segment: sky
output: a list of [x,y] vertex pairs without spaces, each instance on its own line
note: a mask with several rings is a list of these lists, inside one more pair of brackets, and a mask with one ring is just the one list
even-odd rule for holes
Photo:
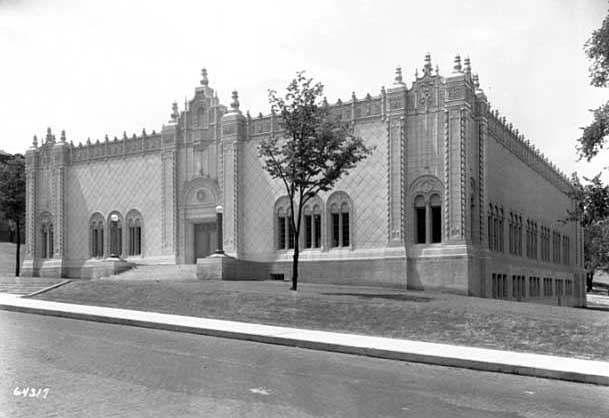
[[[0,0],[0,119],[2,130],[0,149],[10,153],[25,152],[35,134],[41,139],[49,126],[58,135],[62,129],[73,143],[118,136],[160,129],[169,119],[173,100],[179,103],[182,110],[185,98],[191,99],[199,82],[201,67],[208,68],[210,86],[216,90],[222,103],[229,106],[232,89],[238,91],[242,111],[269,113],[267,89],[282,91],[299,69],[323,83],[329,101],[349,100],[353,91],[359,97],[379,94],[382,85],[391,86],[396,66],[402,66],[405,80],[410,87],[416,69],[421,69],[428,51],[443,76],[450,73],[456,53],[469,58],[491,103],[566,174],[594,175],[609,164],[609,149],[589,162],[577,162],[576,139],[592,118],[589,110],[609,100],[609,90],[589,86],[588,63],[582,46],[608,13],[609,2],[601,0],[471,1],[387,1],[383,0],[319,1],[151,1],[79,0],[31,1]],[[609,170],[602,176],[609,181]]]

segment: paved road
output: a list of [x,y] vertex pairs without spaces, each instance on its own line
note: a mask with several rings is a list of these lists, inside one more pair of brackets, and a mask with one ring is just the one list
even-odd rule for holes
[[[321,416],[344,417],[609,417],[609,388],[582,384],[423,365],[177,333],[11,312],[0,311],[0,416],[13,417],[304,417]],[[24,397],[21,390],[26,387],[35,388]]]

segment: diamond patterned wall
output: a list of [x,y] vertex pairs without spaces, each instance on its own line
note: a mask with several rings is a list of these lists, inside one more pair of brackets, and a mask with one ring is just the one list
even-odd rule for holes
[[130,209],[137,209],[143,217],[142,248],[144,256],[161,255],[161,214],[162,166],[160,154],[149,155],[95,162],[70,167],[67,173],[66,185],[67,201],[66,207],[67,239],[68,255],[71,260],[81,260],[89,257],[89,241],[88,222],[93,212],[100,212],[106,219],[111,211],[119,211],[123,218]]
[[[372,248],[385,247],[387,243],[387,126],[382,120],[356,125],[356,135],[363,137],[367,145],[377,147],[372,155],[362,162],[336,185],[334,189],[347,192],[353,201],[353,248]],[[283,183],[273,180],[263,168],[257,156],[257,141],[244,143],[243,163],[243,218],[241,236],[245,258],[256,259],[272,257],[274,252],[273,219],[273,207],[276,200],[285,193]],[[325,204],[330,193],[320,195]]]

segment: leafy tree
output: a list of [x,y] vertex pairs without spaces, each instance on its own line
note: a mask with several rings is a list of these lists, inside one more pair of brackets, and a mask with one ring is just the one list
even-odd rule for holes
[[[572,196],[578,205],[575,213],[569,214],[579,220],[584,230],[584,266],[587,271],[587,288],[591,290],[595,270],[609,271],[609,186],[603,185],[599,174],[591,179],[583,177],[587,184],[583,185],[575,173],[572,180],[575,190]],[[585,53],[591,61],[589,71],[591,85],[598,87],[609,87],[609,15],[604,18],[600,28],[594,31],[584,46]],[[609,133],[609,102],[592,111],[593,119],[591,124],[583,128],[582,135],[578,140],[577,150],[580,158],[585,158],[588,162],[599,153],[606,144]]]
[[23,155],[16,154],[0,167],[0,209],[8,220],[14,222],[16,227],[17,246],[16,251],[16,262],[15,275],[19,277],[20,271],[20,258],[21,228],[24,224],[25,214],[25,161]]
[[[609,87],[609,13],[602,23],[601,27],[593,32],[591,37],[587,41],[584,46],[585,53],[592,62],[589,71],[591,79],[591,85],[598,87]],[[591,111],[593,114],[593,122],[588,126],[583,128],[582,136],[578,140],[579,144],[577,148],[580,158],[585,158],[589,161],[605,146],[609,132],[609,101],[607,103]]]
[[601,270],[609,272],[609,186],[603,185],[599,174],[591,179],[584,178],[587,184],[583,184],[575,173],[572,177],[574,188],[572,196],[576,202],[576,210],[570,213],[570,220],[578,220],[584,229],[584,267],[587,271],[587,282],[588,290],[591,290],[594,271]]
[[259,157],[263,160],[265,170],[274,178],[279,179],[283,182],[290,204],[290,227],[294,233],[294,246],[292,272],[292,290],[297,290],[298,275],[299,243],[303,206],[319,192],[328,191],[360,161],[367,157],[373,150],[365,146],[361,138],[354,135],[352,125],[341,122],[338,118],[333,116],[327,102],[321,100],[323,93],[323,84],[315,83],[301,70],[287,87],[285,96],[281,97],[273,90],[269,90],[269,100],[272,112],[279,114],[282,131],[259,144]]

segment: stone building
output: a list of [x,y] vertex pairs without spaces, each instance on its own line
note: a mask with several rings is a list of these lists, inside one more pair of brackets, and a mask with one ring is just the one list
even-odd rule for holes
[[[470,295],[579,306],[585,304],[582,229],[575,223],[559,222],[573,205],[567,193],[572,187],[567,178],[490,105],[468,60],[456,57],[453,71],[442,77],[427,55],[422,69],[408,88],[398,67],[392,87],[331,105],[335,115],[354,125],[355,133],[376,149],[330,192],[321,194],[305,208],[300,269],[302,281],[434,289]],[[26,155],[27,195],[27,255],[23,270],[31,275],[81,277],[101,276],[135,264],[197,264],[199,278],[260,279],[290,277],[293,237],[286,222],[289,212],[283,184],[270,178],[256,154],[260,139],[280,133],[278,116],[242,114],[235,91],[229,109],[221,104],[203,69],[201,82],[182,112],[174,102],[171,120],[156,132],[73,145],[62,133],[58,141],[50,130],[39,146],[36,139]],[[219,245],[225,253],[213,255]]]

